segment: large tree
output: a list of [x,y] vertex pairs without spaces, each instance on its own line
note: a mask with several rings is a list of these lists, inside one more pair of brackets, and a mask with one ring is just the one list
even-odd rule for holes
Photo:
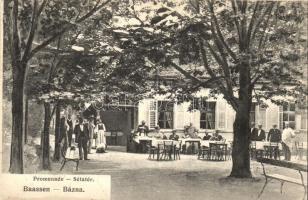
[[234,134],[232,156],[233,165],[230,177],[251,177],[249,148],[250,142],[250,126],[249,122],[251,105],[254,98],[258,100],[269,99],[274,102],[279,103],[274,97],[279,95],[298,97],[306,93],[305,87],[297,77],[302,74],[299,62],[307,59],[304,47],[306,42],[300,32],[304,18],[305,7],[299,2],[259,1],[234,0],[228,1],[204,0],[184,0],[180,1],[166,0],[156,2],[132,1],[128,9],[127,21],[135,23],[122,25],[122,31],[126,30],[126,35],[121,37],[132,50],[142,50],[144,59],[153,64],[153,67],[161,66],[165,68],[172,68],[183,74],[186,85],[182,88],[173,88],[172,92],[176,94],[187,92],[191,93],[204,88],[211,88],[210,95],[222,94],[224,98],[232,107],[236,114],[233,129]]
[[55,41],[66,32],[74,28],[79,24],[85,21],[111,1],[112,0],[100,1],[102,0],[92,1],[82,1],[74,0],[70,1],[52,0],[6,0],[4,4],[5,31],[8,40],[7,48],[9,48],[13,79],[12,98],[12,134],[10,167],[9,171],[12,173],[23,173],[23,114],[24,104],[23,100],[24,90],[24,84],[29,62],[36,54]]

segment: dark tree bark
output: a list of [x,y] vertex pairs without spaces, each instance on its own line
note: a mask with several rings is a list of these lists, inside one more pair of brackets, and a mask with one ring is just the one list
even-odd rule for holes
[[44,124],[44,128],[42,136],[42,145],[41,143],[42,151],[41,166],[43,170],[49,170],[51,169],[50,164],[50,158],[49,154],[50,154],[49,134],[51,118],[51,106],[49,102],[45,102],[44,105],[45,115]]
[[23,88],[25,77],[25,65],[21,64],[18,60],[12,60],[13,75],[13,79],[12,98],[12,133],[11,144],[10,165],[9,172],[12,173],[21,174],[24,172],[23,169],[23,117],[24,116],[23,109],[23,96],[24,92]]
[[28,114],[29,104],[29,100],[27,95],[25,95],[25,118],[24,122],[25,120],[24,126],[25,124],[24,131],[24,143],[27,144],[28,132]]
[[61,107],[59,102],[56,106],[56,112],[55,129],[55,148],[54,155],[53,157],[54,161],[59,161],[60,159],[60,141],[61,135],[60,130],[61,126],[60,119],[60,115]]
[[250,140],[250,130],[249,123],[250,113],[252,98],[252,91],[250,82],[250,75],[249,64],[248,59],[243,59],[240,65],[239,94],[238,105],[236,111],[236,117],[233,125],[234,135],[233,141],[232,160],[233,161],[232,170],[230,176],[238,178],[251,178],[252,176],[250,168],[250,156],[249,152]]
[[248,178],[252,177],[252,175],[250,169],[250,159],[249,148],[250,144],[249,123],[249,113],[248,104],[250,103],[244,102],[240,102],[239,109],[237,113],[236,114],[235,120],[233,126],[234,134],[233,138],[233,142],[232,161],[233,161],[232,170],[230,175],[231,177],[244,178]]

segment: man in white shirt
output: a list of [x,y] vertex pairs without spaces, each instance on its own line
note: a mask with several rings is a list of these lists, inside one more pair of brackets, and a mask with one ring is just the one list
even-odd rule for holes
[[292,138],[296,137],[295,136],[294,130],[291,128],[290,128],[288,123],[286,123],[285,126],[285,128],[282,133],[282,145],[285,157],[285,160],[290,161],[291,159],[291,153],[290,148],[292,144]]

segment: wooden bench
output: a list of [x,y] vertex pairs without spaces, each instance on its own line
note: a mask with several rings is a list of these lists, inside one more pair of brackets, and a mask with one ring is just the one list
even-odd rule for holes
[[[303,172],[307,172],[307,165],[285,161],[269,159],[267,158],[257,158],[257,161],[261,163],[263,171],[263,175],[264,175],[266,180],[264,185],[261,191],[258,196],[259,199],[267,185],[272,179],[280,181],[281,184],[280,191],[282,193],[283,184],[286,182],[294,184],[303,186],[304,190],[304,195],[303,199],[305,200],[305,199],[307,192],[307,183],[304,182],[304,177],[302,173]],[[300,179],[298,179],[279,174],[275,173],[276,174],[270,174],[266,173],[265,169],[264,164],[268,164],[280,167],[282,167],[291,169],[299,171]]]

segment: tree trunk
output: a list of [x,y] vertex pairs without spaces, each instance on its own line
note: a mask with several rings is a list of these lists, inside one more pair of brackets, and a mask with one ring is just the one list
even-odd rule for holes
[[57,103],[56,108],[56,113],[55,130],[55,145],[54,158],[53,156],[54,160],[55,161],[59,161],[60,159],[60,137],[61,139],[60,127],[61,123],[60,122],[60,114],[61,108],[60,103]]
[[24,143],[27,144],[28,130],[28,116],[29,100],[27,94],[25,97],[25,115],[24,126],[25,124],[24,131]]
[[11,146],[10,161],[10,165],[9,172],[12,173],[22,174],[24,172],[23,167],[23,114],[24,116],[23,109],[23,98],[24,90],[25,68],[23,64],[17,63],[13,61],[12,68],[13,66],[13,77],[12,100],[12,129]]
[[250,133],[249,122],[249,112],[247,108],[247,107],[249,103],[245,102],[241,102],[239,106],[239,110],[236,113],[236,115],[235,120],[233,125],[234,135],[233,140],[232,161],[233,161],[232,170],[230,175],[231,177],[242,178],[250,178],[252,177],[250,169],[250,156],[249,152],[250,140],[250,136],[249,131]]
[[45,102],[44,105],[45,115],[44,124],[44,128],[42,136],[42,145],[41,143],[42,151],[41,166],[43,170],[50,170],[50,159],[49,155],[50,151],[49,137],[49,133],[51,117],[51,106],[49,102]]
[[240,178],[251,178],[252,176],[250,169],[250,156],[249,152],[250,140],[250,129],[249,125],[250,113],[252,98],[252,91],[250,78],[250,74],[249,57],[241,59],[241,63],[239,66],[240,71],[239,84],[239,95],[236,112],[236,117],[233,126],[234,136],[233,140],[232,161],[233,161],[232,170],[230,176]]

